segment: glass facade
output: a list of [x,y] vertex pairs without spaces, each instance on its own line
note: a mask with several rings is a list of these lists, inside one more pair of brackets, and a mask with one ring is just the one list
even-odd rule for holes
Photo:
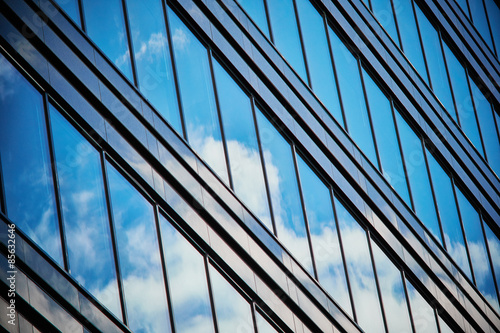
[[[11,260],[7,237],[0,242],[2,264],[19,270],[19,326],[28,304],[38,311],[25,321],[35,330],[92,331],[177,332],[301,332],[334,331],[401,332],[495,331],[499,313],[500,130],[499,95],[486,80],[500,76],[500,65],[495,57],[487,63],[497,71],[489,75],[470,58],[481,52],[498,53],[494,23],[498,8],[494,0],[462,1],[447,6],[461,9],[474,42],[485,43],[485,49],[464,49],[437,18],[457,11],[442,12],[422,1],[369,1],[341,4],[312,0],[223,1],[210,3],[122,0],[109,1],[104,5],[91,0],[65,1],[42,0],[38,3],[8,2],[0,8],[0,201],[2,228],[16,228],[22,246],[16,249],[18,263]],[[27,19],[35,7],[46,13],[48,25]],[[51,304],[62,315],[51,315],[43,304]],[[1,295],[7,304],[13,296]]]

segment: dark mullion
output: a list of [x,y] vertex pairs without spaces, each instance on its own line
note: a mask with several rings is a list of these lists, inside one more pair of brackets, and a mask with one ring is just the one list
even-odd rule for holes
[[78,7],[81,24],[81,28],[85,33],[87,32],[86,29],[85,17],[83,7],[83,0],[77,0],[78,4]]
[[158,240],[160,256],[161,263],[164,282],[165,289],[166,293],[166,297],[168,309],[168,313],[170,322],[171,331],[175,333],[175,323],[173,313],[172,304],[170,298],[170,292],[168,275],[167,266],[166,268],[167,263],[164,254],[163,247],[163,243],[161,235],[160,216],[162,212],[157,204],[154,204],[155,218],[156,232]]
[[108,216],[112,246],[112,250],[115,263],[115,268],[117,276],[117,280],[119,292],[120,301],[122,306],[122,312],[123,324],[128,325],[126,304],[125,300],[123,284],[122,278],[120,270],[120,265],[116,233],[114,227],[114,221],[112,209],[111,194],[110,195],[109,183],[107,175],[107,171],[106,158],[107,154],[105,152],[101,152],[100,155],[102,173]]
[[[477,110],[475,104],[475,98],[472,91],[472,86],[470,81],[472,80],[470,77],[467,69],[465,69],[466,75],[469,91],[471,97],[474,114],[474,118],[476,122],[477,127],[480,140],[482,147],[481,146],[482,154],[481,154],[485,161],[487,161],[487,157],[486,150],[484,145],[483,134],[482,136],[479,120],[477,114]],[[477,150],[481,153],[480,148],[473,145]]]
[[312,238],[310,234],[310,229],[306,212],[304,197],[302,189],[302,185],[299,172],[297,160],[297,154],[296,150],[295,145],[292,145],[292,150],[294,167],[296,176],[299,192],[302,208],[302,212],[304,217],[304,221],[306,230],[306,234],[308,241],[310,256],[311,261],[313,270],[313,275],[317,281],[319,277],[317,271],[314,255],[312,243]]
[[480,215],[481,228],[485,244],[485,245],[488,257],[488,261],[490,266],[491,271],[493,280],[497,295],[497,302],[500,303],[500,296],[499,287],[496,280],[495,275],[494,267],[488,241],[486,234],[485,229],[484,223],[486,223],[483,218],[481,213]]
[[301,27],[298,10],[297,8],[296,1],[292,0],[293,4],[298,31],[300,41],[301,45],[301,48],[303,56],[307,79],[309,87],[311,87],[311,91],[313,89],[312,84],[311,76],[309,70],[308,62],[304,43],[304,40]]
[[180,133],[183,138],[187,140],[187,131],[185,123],[185,119],[183,109],[180,92],[180,88],[178,82],[178,76],[173,48],[172,38],[170,30],[168,15],[167,5],[165,1],[161,1],[164,14],[165,25],[168,43],[169,52],[171,61],[173,77],[174,79],[174,83],[178,105],[178,110],[179,110],[182,129],[183,133]]
[[4,185],[2,167],[2,163],[1,152],[0,154],[0,212],[3,212],[7,217],[7,209],[5,189]]
[[337,211],[335,204],[335,195],[333,189],[330,188],[329,190],[331,198],[331,202],[334,215],[334,222],[336,227],[340,248],[341,256],[345,274],[347,284],[348,292],[350,299],[351,307],[354,321],[357,322],[357,316],[354,303],[355,302],[352,294],[351,285],[349,277],[349,274],[346,262],[343,243],[338,220]]
[[412,311],[411,306],[411,304],[408,292],[407,283],[406,277],[404,271],[401,270],[400,273],[401,278],[403,283],[403,287],[406,299],[406,303],[409,315],[410,322],[411,326],[413,332],[416,332],[414,320]]
[[215,332],[219,332],[218,326],[218,322],[216,313],[215,304],[212,286],[209,269],[210,263],[208,259],[208,258],[207,254],[203,255],[207,283],[210,301],[211,310],[212,312],[212,316]]
[[495,40],[492,28],[491,27],[490,20],[486,6],[486,4],[484,0],[482,0],[482,2],[483,8],[485,13],[488,26],[488,32],[490,33],[490,37],[492,42],[492,50],[491,50],[493,54],[498,55],[496,47]]
[[436,326],[438,331],[438,333],[441,333],[441,328],[439,322],[439,318],[438,314],[437,309],[433,307],[433,311],[435,319]]
[[261,142],[259,127],[257,123],[257,118],[256,113],[257,111],[255,105],[255,100],[253,96],[251,96],[251,101],[252,113],[256,134],[258,144],[259,152],[264,178],[266,190],[267,200],[268,200],[270,216],[273,230],[272,231],[275,236],[277,235],[277,230],[274,215],[271,197],[271,193],[265,163],[264,154]]
[[51,164],[51,170],[53,181],[55,201],[56,201],[56,206],[60,235],[62,252],[63,258],[64,269],[70,273],[70,269],[66,239],[65,228],[63,219],[62,208],[62,203],[59,190],[58,179],[55,155],[55,150],[53,142],[53,138],[51,129],[51,125],[49,113],[49,101],[47,93],[43,93],[43,110],[45,121],[50,162]]
[[[266,19],[268,26],[269,37],[272,43],[274,44],[273,32],[272,31],[271,22],[267,0],[263,0],[264,7],[266,18]],[[253,1],[257,1],[259,0],[255,0]]]
[[223,126],[222,118],[222,114],[220,106],[219,97],[214,71],[213,62],[212,50],[207,48],[207,52],[209,63],[210,72],[213,88],[214,97],[216,105],[216,110],[218,118],[221,135],[225,157],[227,172],[229,183],[229,187],[235,191],[231,169],[229,157],[229,153],[227,145],[227,141],[225,137],[225,132]]
[[420,46],[423,58],[427,76],[428,80],[428,84],[432,91],[432,81],[430,75],[429,68],[427,63],[427,59],[423,42],[422,38],[418,21],[418,18],[416,14],[415,6],[419,6],[414,3],[416,2],[412,0],[411,3],[412,3],[412,7],[414,18],[416,25],[417,31],[419,38]]
[[128,46],[132,72],[134,84],[139,89],[139,85],[137,69],[135,61],[135,56],[134,56],[132,36],[131,31],[129,18],[128,13],[128,8],[126,2],[126,0],[121,0],[124,18],[124,23],[125,25],[127,42]]
[[395,26],[397,34],[399,41],[398,40],[399,47],[402,51],[403,50],[403,46],[401,34],[399,29],[398,20],[395,9],[393,0],[388,0],[391,2],[392,14],[394,18]]
[[[467,13],[464,13],[469,17],[467,17],[472,24],[473,22],[472,15],[470,7],[469,2],[468,0],[465,0],[467,6],[466,11],[467,9]],[[476,0],[472,0],[474,1]]]
[[[451,79],[450,72],[448,65],[448,61],[446,55],[444,51],[444,46],[445,42],[442,37],[442,34],[440,30],[437,30],[440,43],[440,46],[445,66],[446,73],[448,80],[448,82],[452,96],[452,100],[455,110],[456,117],[457,121],[456,121],[458,126],[461,127],[460,122],[460,120],[459,109],[456,101],[455,94]],[[449,110],[450,112],[454,110]]]
[[257,312],[256,306],[254,301],[253,301],[250,303],[251,309],[252,320],[254,328],[253,332],[255,333],[259,333],[258,331],[256,315],[256,310]]
[[[497,120],[496,112],[495,109],[494,105],[490,103],[493,117],[494,124],[495,126],[495,130],[497,134],[497,138],[498,138],[500,144],[500,124]],[[499,176],[500,178],[500,175],[498,175]]]

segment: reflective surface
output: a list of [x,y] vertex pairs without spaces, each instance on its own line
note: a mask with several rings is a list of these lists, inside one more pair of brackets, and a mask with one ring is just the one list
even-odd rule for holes
[[499,34],[500,28],[500,8],[497,2],[496,4],[494,0],[484,0],[487,14],[489,19],[490,27],[492,34],[492,36],[496,49],[497,58],[500,56],[500,32]]
[[258,333],[274,333],[278,332],[260,313],[256,312],[256,319],[258,331]]
[[81,26],[80,13],[78,5],[78,0],[55,0],[55,1],[70,17],[78,26]]
[[[490,228],[488,224],[484,223],[485,232],[487,241],[488,248],[493,267],[493,271],[494,271],[497,288],[500,286],[500,241],[495,235]],[[498,296],[500,300],[500,291],[498,289]],[[496,310],[500,313],[500,310],[497,306]]]
[[413,286],[407,279],[406,283],[407,291],[413,319],[414,319],[415,333],[438,333],[438,329],[434,312],[434,310]]
[[256,24],[266,36],[270,37],[265,7],[264,0],[237,0],[246,12],[247,12],[249,16]]
[[488,22],[486,15],[484,6],[483,1],[474,0],[469,1],[469,6],[473,23],[475,27],[478,31],[483,39],[490,48],[492,50],[494,50],[492,40],[489,29]]
[[371,0],[372,10],[373,13],[379,22],[384,28],[388,33],[396,44],[396,45],[400,46],[399,36],[398,36],[394,13],[393,12],[392,4],[391,0]]

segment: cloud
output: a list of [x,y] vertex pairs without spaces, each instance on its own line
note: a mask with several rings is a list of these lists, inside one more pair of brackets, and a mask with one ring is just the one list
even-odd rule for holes
[[135,53],[135,57],[137,61],[146,60],[152,62],[160,56],[164,55],[167,50],[168,40],[165,35],[161,32],[157,32],[150,35],[148,40],[145,42],[141,42],[139,50]]
[[185,51],[189,47],[190,41],[188,34],[186,34],[185,30],[180,28],[176,28],[172,37],[172,42],[174,46],[177,51]]

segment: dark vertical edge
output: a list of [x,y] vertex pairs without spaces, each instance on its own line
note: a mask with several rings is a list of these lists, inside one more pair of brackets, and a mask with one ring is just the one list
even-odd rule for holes
[[[269,37],[272,43],[274,43],[273,31],[272,30],[269,9],[267,1],[269,0],[263,0],[264,8],[267,22],[268,26]],[[257,0],[253,0],[255,1]]]
[[433,310],[433,312],[435,319],[436,326],[438,333],[442,333],[439,321],[439,318],[438,313],[436,308],[432,308]]
[[208,255],[204,254],[203,256],[207,283],[209,295],[213,321],[215,332],[219,332],[218,326],[217,313],[216,315],[215,302],[213,292],[209,269],[210,263],[209,258],[208,260]]
[[294,9],[296,22],[297,24],[297,28],[301,45],[301,48],[303,56],[307,79],[309,87],[313,88],[310,74],[309,69],[307,57],[305,47],[304,40],[303,36],[300,22],[298,9],[297,7],[296,0],[292,0]]
[[[486,223],[486,222],[482,216],[482,214],[480,214],[480,218],[482,234],[485,242],[486,252],[487,250],[488,261],[490,266],[490,270],[492,275],[493,283],[496,290],[497,298],[497,304],[500,304],[500,298],[499,287],[496,280],[495,272],[490,249],[488,241],[484,224]],[[492,308],[493,306],[490,302],[487,302]],[[498,258],[495,259],[499,260]]]
[[415,6],[419,6],[418,5],[414,3],[416,2],[412,0],[411,2],[412,4],[412,9],[416,25],[417,31],[419,37],[420,47],[422,54],[428,80],[427,82],[432,91],[433,90],[432,86],[432,82],[429,70],[429,67],[428,67],[426,54],[421,34],[416,11]]
[[473,79],[471,79],[467,69],[465,69],[467,81],[473,107],[474,115],[474,119],[476,123],[480,140],[482,146],[480,150],[479,147],[472,146],[476,148],[485,161],[487,160],[486,150],[484,144],[483,136],[481,130],[479,120],[477,114],[477,109],[475,104],[475,98],[473,94],[471,82],[469,82]]
[[394,18],[395,25],[396,31],[398,38],[398,45],[401,50],[402,50],[402,40],[397,17],[395,8],[394,4],[394,0],[389,0],[391,3],[392,14]]
[[[461,126],[460,123],[459,110],[458,105],[456,101],[455,94],[451,79],[450,70],[448,64],[448,62],[444,48],[445,41],[443,40],[441,30],[437,29],[439,41],[440,42],[440,46],[443,57],[446,73],[448,80],[449,85],[452,98],[454,104],[456,119],[456,121],[459,127]],[[453,110],[448,110],[446,111],[450,112]]]
[[252,301],[250,304],[251,308],[252,321],[254,328],[254,333],[259,333],[258,330],[257,324],[256,311],[257,311],[256,308],[255,302]]
[[129,17],[128,14],[128,7],[126,2],[128,2],[125,0],[121,0],[122,8],[123,9],[124,21],[126,31],[126,35],[129,52],[130,62],[131,60],[132,73],[134,82],[133,82],[136,87],[139,88],[139,84],[136,64],[135,61],[133,45],[131,30]]
[[85,32],[87,32],[85,20],[85,16],[83,8],[83,1],[85,0],[77,0],[78,4],[78,8],[80,16],[81,26],[82,30]]
[[486,17],[488,28],[488,32],[489,32],[492,43],[492,50],[491,50],[494,55],[498,56],[497,49],[494,36],[493,31],[491,27],[490,20],[486,6],[486,4],[484,0],[480,0],[482,4]]
[[3,178],[2,165],[2,161],[1,150],[0,152],[0,212],[3,212],[7,217],[7,213],[6,196]]
[[404,271],[401,271],[401,277],[403,284],[404,292],[407,302],[407,304],[409,316],[411,327],[413,332],[416,332],[414,320],[412,310],[412,308],[409,296],[407,285],[407,279],[406,279]]

